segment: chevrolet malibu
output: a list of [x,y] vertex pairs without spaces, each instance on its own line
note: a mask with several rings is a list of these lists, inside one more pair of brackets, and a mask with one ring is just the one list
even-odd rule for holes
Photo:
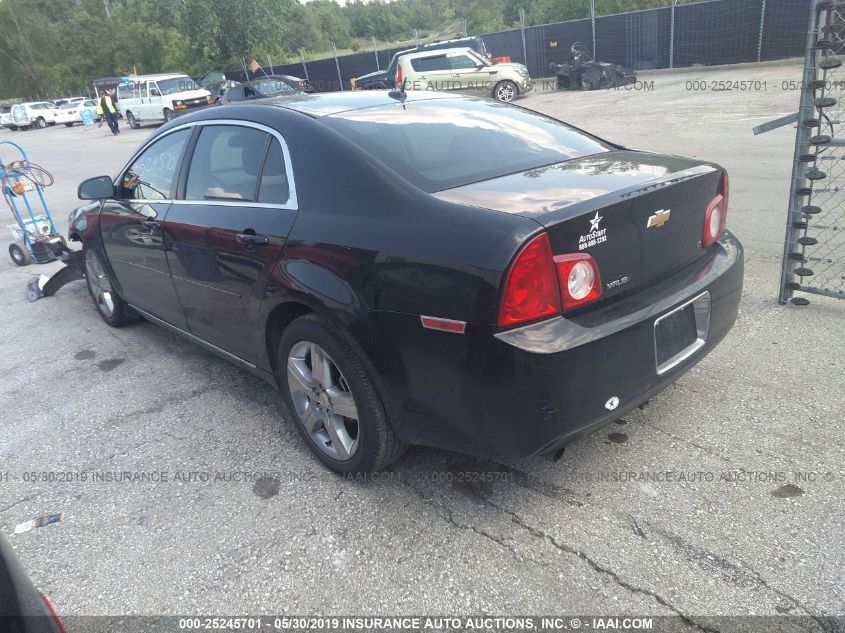
[[70,215],[70,238],[81,243],[88,288],[101,318],[116,328],[144,318],[178,333],[277,386],[308,446],[327,467],[346,474],[381,470],[411,445],[425,445],[498,459],[560,454],[564,445],[614,419],[658,393],[700,360],[729,332],[737,316],[743,278],[742,245],[725,229],[729,180],[723,168],[709,162],[629,150],[535,112],[485,99],[432,93],[359,92],[300,96],[204,110],[170,122],[151,136],[116,174],[82,182],[78,197],[89,202]]

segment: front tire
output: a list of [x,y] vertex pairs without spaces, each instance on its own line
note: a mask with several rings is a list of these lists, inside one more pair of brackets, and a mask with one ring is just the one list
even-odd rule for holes
[[73,127],[74,123],[72,122],[66,122],[65,125],[67,127]]
[[93,250],[86,248],[84,256],[86,281],[89,292],[100,316],[107,324],[113,327],[120,327],[140,321],[142,317],[134,310],[113,290],[113,286],[107,272],[103,266],[100,258]]
[[514,82],[507,80],[499,82],[494,88],[493,97],[497,100],[506,103],[512,102],[518,94],[518,87]]
[[127,111],[127,121],[131,129],[138,129],[141,127],[139,122],[131,111]]
[[284,331],[279,344],[277,362],[280,386],[288,409],[310,449],[323,464],[338,473],[370,473],[381,470],[402,455],[407,447],[395,434],[376,389],[361,359],[342,334],[314,314],[295,319]]

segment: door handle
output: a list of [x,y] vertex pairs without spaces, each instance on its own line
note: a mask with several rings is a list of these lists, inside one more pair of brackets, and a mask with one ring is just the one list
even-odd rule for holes
[[242,233],[238,233],[236,236],[237,241],[247,247],[247,248],[259,246],[265,246],[269,244],[269,238],[263,235],[259,235],[255,233],[254,229],[245,229]]

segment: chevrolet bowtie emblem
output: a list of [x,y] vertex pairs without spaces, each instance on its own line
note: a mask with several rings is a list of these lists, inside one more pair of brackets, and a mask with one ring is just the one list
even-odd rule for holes
[[657,227],[661,227],[668,221],[670,217],[671,212],[670,208],[665,210],[658,210],[648,218],[647,228]]

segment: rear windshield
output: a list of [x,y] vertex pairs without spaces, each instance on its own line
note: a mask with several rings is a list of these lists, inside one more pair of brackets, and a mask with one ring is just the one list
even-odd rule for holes
[[610,145],[557,121],[533,112],[482,99],[434,99],[414,102],[354,110],[323,118],[325,123],[395,170],[408,181],[426,192],[435,192],[509,174],[610,150]]

